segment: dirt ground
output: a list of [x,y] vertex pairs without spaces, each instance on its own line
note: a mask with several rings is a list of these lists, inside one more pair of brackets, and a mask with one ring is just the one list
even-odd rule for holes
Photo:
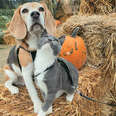
[[7,57],[8,57],[9,49],[10,51],[11,46],[5,45],[1,45],[0,43],[0,84],[3,83],[4,83],[4,79],[3,70],[3,66],[5,65]]

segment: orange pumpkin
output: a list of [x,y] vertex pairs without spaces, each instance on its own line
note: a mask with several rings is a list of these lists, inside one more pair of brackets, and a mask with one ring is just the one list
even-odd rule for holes
[[79,27],[76,27],[73,32],[72,35],[73,36],[66,36],[61,50],[60,55],[62,57],[73,64],[77,69],[79,69],[85,64],[87,56],[87,53],[84,41],[83,40],[81,37],[77,36],[77,33],[79,29]]

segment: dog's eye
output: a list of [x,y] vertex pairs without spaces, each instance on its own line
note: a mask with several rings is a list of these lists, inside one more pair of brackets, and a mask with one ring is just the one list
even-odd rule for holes
[[26,8],[22,10],[22,13],[28,13],[28,8],[27,10]]
[[39,10],[40,12],[44,12],[44,8],[42,7],[40,7]]

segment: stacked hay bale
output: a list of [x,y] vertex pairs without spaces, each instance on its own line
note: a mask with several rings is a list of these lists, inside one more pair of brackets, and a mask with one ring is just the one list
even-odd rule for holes
[[113,10],[113,3],[109,0],[81,0],[80,9],[80,13],[81,15],[85,15],[100,14],[108,14],[112,12]]
[[15,42],[15,38],[7,31],[3,31],[6,33],[5,34],[3,38],[4,42],[8,45],[13,45],[17,42]]
[[[73,16],[66,21],[62,26],[57,29],[56,36],[59,37],[65,34],[66,35],[70,35],[75,27],[80,27],[80,29],[78,33],[85,41],[88,51],[88,61],[89,63],[94,65],[95,66],[100,66],[104,64],[107,54],[106,49],[111,48],[107,47],[109,46],[111,41],[115,40],[115,35],[116,27],[115,29],[116,23],[116,18],[115,16],[116,14],[112,15],[106,16],[96,16],[98,15],[90,16],[76,16],[78,15]],[[108,45],[106,48],[107,43]]]
[[[84,40],[85,41],[88,52],[88,56],[87,63],[88,65],[99,70],[95,75],[88,71],[86,74],[87,78],[82,78],[81,80],[83,81],[79,81],[80,85],[80,88],[84,94],[90,97],[93,97],[107,103],[116,103],[116,92],[115,94],[116,88],[116,62],[116,14],[112,14],[108,16],[95,16],[97,15],[91,16],[79,16],[75,15],[70,18],[57,30],[56,35],[57,36],[59,37],[64,34],[66,35],[68,34],[70,35],[75,27],[80,27],[80,29],[78,33]],[[97,104],[95,103],[91,103],[86,100],[84,100],[81,98],[79,98],[79,103],[78,107],[80,114],[79,116],[94,116],[96,113],[96,116],[111,116],[109,115],[115,116],[116,108],[108,107],[106,107],[106,105]],[[90,78],[87,77],[91,75],[91,76],[93,78],[93,82]],[[97,77],[96,75],[98,75],[101,70],[101,74]],[[99,79],[99,81],[96,81],[96,78],[100,78]]]
[[[8,30],[5,30],[4,33],[3,39],[6,44],[9,45],[14,45],[16,43],[15,39],[10,33]],[[10,23],[7,23],[6,25],[7,29],[8,27]]]

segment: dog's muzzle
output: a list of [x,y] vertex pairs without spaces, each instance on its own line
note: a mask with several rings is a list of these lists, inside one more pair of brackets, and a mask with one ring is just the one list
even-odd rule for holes
[[32,19],[32,23],[30,31],[31,30],[32,31],[36,29],[38,31],[39,30],[43,30],[43,27],[40,21],[40,13],[37,11],[33,11],[30,15]]
[[38,20],[40,16],[40,13],[36,11],[34,11],[30,14],[33,20]]

